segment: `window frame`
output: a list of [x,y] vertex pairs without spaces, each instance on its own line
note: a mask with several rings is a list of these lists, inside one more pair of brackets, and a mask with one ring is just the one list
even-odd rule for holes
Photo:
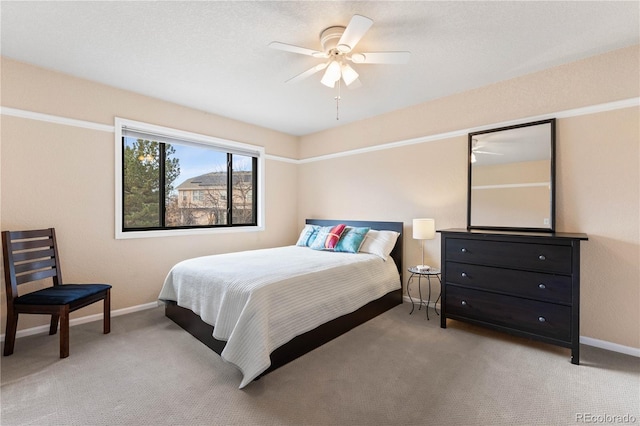
[[[195,235],[203,235],[236,232],[255,232],[264,230],[265,214],[264,206],[265,202],[264,190],[265,186],[264,169],[265,151],[263,147],[215,137],[165,127],[127,119],[115,117],[115,239],[125,239]],[[139,230],[131,231],[123,231],[123,195],[122,191],[123,181],[123,128],[144,133],[160,135],[187,144],[209,147],[237,154],[256,156],[257,174],[256,179],[257,189],[254,193],[256,209],[256,225],[236,225],[209,227]]]

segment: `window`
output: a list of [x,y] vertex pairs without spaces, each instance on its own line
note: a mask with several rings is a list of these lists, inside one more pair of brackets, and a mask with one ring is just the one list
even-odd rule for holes
[[[194,201],[198,201],[202,202],[204,199],[204,192],[199,190],[194,190],[193,192],[192,190],[193,199]],[[182,191],[186,193],[188,191]]]
[[117,167],[116,198],[116,238],[123,238],[208,232],[224,229],[262,229],[262,176],[264,152],[263,148],[122,119],[116,119],[116,163]]

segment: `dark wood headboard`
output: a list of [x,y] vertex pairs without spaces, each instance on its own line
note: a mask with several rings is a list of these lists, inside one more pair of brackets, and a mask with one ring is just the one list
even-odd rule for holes
[[375,230],[388,230],[398,232],[399,234],[396,244],[390,255],[394,260],[400,275],[401,282],[402,284],[403,270],[403,222],[392,222],[370,221],[338,220],[312,219],[306,219],[305,223],[308,224],[323,226],[331,226],[339,224],[345,224],[354,227],[369,227]]

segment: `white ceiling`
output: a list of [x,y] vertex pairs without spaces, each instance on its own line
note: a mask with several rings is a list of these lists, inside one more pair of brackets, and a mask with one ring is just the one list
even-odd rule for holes
[[[308,134],[605,52],[640,42],[639,1],[464,2],[334,1],[187,1],[165,2],[131,1],[15,2],[1,1],[0,5],[1,21],[1,52],[3,56],[294,135]],[[375,20],[354,51],[411,51],[411,60],[405,65],[352,65],[360,74],[362,88],[341,91],[340,120],[336,120],[336,90],[320,85],[321,72],[303,81],[285,84],[286,80],[319,63],[320,59],[267,48],[272,40],[320,50],[319,33],[328,26],[346,25],[355,13]]]

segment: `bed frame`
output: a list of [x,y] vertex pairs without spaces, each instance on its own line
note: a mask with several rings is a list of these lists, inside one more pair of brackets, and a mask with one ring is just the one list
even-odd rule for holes
[[[355,311],[330,321],[312,330],[294,338],[271,353],[271,366],[257,378],[259,378],[268,373],[328,342],[367,321],[402,303],[402,284],[400,289],[395,290],[367,304]],[[213,326],[203,322],[199,316],[190,310],[179,306],[175,302],[167,301],[165,307],[165,315],[214,351],[220,355],[226,343],[213,337]],[[403,222],[351,221],[307,219],[305,223],[323,226],[330,226],[342,223],[356,227],[370,227],[377,230],[392,230],[400,234],[393,250],[390,255],[396,263],[400,277],[400,282],[402,283],[402,274]]]

